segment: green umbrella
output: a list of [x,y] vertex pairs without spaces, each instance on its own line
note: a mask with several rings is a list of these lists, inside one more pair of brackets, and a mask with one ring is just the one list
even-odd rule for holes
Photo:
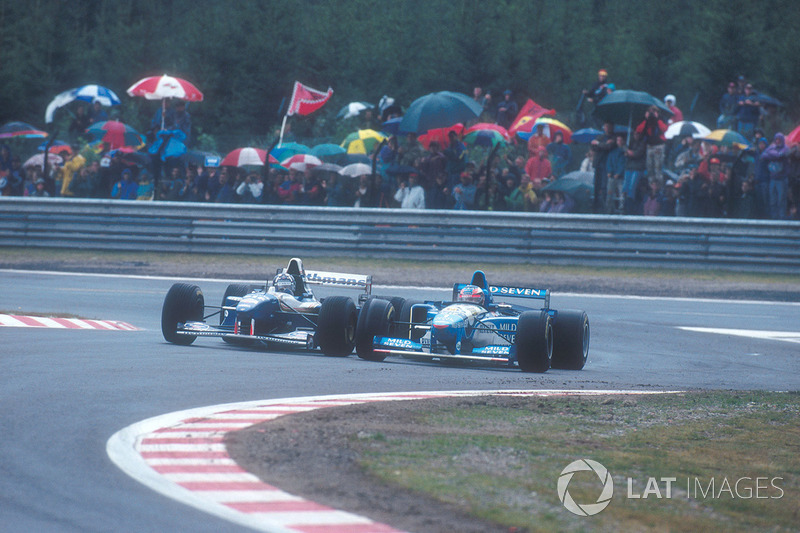
[[610,93],[599,102],[594,113],[603,120],[620,125],[626,125],[630,129],[643,120],[647,109],[651,106],[656,106],[663,117],[673,116],[672,111],[660,100],[646,92],[629,90],[617,90]]

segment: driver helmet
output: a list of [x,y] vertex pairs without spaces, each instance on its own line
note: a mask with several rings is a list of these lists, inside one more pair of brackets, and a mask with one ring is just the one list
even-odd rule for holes
[[485,301],[485,295],[484,290],[477,286],[473,285],[466,285],[458,293],[457,301],[480,305],[484,305]]
[[292,275],[285,273],[279,273],[273,280],[273,286],[276,292],[281,292],[289,294],[293,294],[295,290],[296,286],[295,281]]

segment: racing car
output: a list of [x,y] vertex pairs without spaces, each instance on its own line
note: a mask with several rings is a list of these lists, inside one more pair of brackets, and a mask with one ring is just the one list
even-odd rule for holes
[[[484,272],[474,271],[470,284],[454,284],[452,301],[401,302],[370,298],[361,309],[356,330],[356,351],[360,358],[372,361],[382,361],[389,354],[413,358],[437,359],[441,361],[462,360],[504,364],[518,367],[525,372],[544,372],[552,368],[581,370],[587,361],[590,333],[588,317],[584,311],[568,310],[558,311],[550,308],[550,292],[545,289],[488,285]],[[512,305],[498,300],[521,299],[537,302],[531,306]]]
[[[317,300],[310,286],[315,284],[343,288],[357,289],[363,293],[358,296],[359,306],[369,298],[372,286],[372,276],[314,271],[305,271],[301,259],[292,258],[285,269],[278,269],[272,281],[259,286],[237,283],[228,285],[219,307],[206,306],[201,289],[196,285],[177,283],[170,288],[163,303],[161,322],[163,336],[168,342],[181,345],[190,345],[199,337],[219,337],[228,343],[247,346],[258,345],[281,345],[312,349],[319,348],[325,355],[342,357],[350,354],[354,348],[358,309],[352,298],[345,296],[332,296]],[[218,324],[212,324],[209,320],[218,315]]]

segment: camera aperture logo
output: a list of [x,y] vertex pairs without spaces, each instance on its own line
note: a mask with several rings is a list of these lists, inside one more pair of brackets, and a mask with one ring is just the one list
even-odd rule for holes
[[[563,504],[565,508],[574,514],[581,516],[592,516],[597,514],[604,510],[609,504],[613,495],[613,479],[605,467],[601,464],[595,461],[588,459],[581,459],[573,462],[563,469],[559,477],[557,485],[557,492],[560,500]],[[602,484],[602,490],[595,503],[586,503],[580,504],[574,501],[568,490],[569,484],[575,473],[583,471],[592,471],[598,476],[599,480]]]

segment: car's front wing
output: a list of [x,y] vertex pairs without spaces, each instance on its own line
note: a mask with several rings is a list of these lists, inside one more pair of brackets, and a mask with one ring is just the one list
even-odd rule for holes
[[222,337],[233,340],[259,341],[289,345],[299,347],[304,347],[310,349],[314,348],[314,336],[313,331],[300,329],[289,333],[261,334],[254,334],[254,335],[234,333],[233,328],[223,326],[219,327],[212,326],[203,322],[186,322],[181,328],[180,324],[176,332],[180,335],[202,336],[215,337]]
[[407,339],[375,336],[373,340],[373,351],[381,353],[404,356],[421,356],[444,359],[480,361],[496,363],[512,363],[516,360],[511,353],[511,345],[491,345],[473,349],[467,353],[452,354],[446,351],[431,351],[430,345],[417,342]]

